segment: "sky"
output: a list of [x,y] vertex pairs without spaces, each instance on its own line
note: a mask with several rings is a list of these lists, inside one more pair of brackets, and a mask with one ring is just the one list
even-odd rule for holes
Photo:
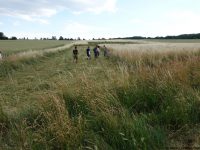
[[25,37],[32,38],[50,37],[55,36],[58,38],[62,36],[66,38],[78,38],[78,37],[87,39],[98,38],[108,38],[121,37],[140,36],[151,37],[160,36],[186,34],[193,33],[200,33],[200,0],[0,0],[0,32],[3,32],[7,37],[16,36],[19,38]]

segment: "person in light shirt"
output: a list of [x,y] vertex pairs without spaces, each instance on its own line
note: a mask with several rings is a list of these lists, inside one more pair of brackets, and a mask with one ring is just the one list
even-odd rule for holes
[[0,50],[0,62],[3,58],[2,53]]

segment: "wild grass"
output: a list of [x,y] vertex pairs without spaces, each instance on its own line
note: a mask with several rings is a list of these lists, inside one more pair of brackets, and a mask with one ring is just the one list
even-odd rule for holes
[[134,51],[136,45],[130,47],[125,50],[126,44],[120,47],[112,44],[107,46],[112,50],[112,54],[109,59],[101,57],[97,59],[86,60],[86,46],[78,46],[80,54],[78,64],[73,63],[70,49],[42,57],[32,58],[35,63],[29,63],[19,62],[23,67],[0,78],[0,95],[1,106],[0,113],[0,147],[3,149],[108,149],[166,149],[171,146],[184,147],[199,147],[199,134],[198,132],[200,120],[200,94],[199,90],[200,82],[200,65],[199,60],[200,54],[198,49],[193,51],[184,50],[176,51],[171,50],[167,52],[157,50],[152,52],[148,51]]
[[111,50],[114,49],[112,52],[114,56],[118,57],[123,60],[128,62],[130,64],[140,67],[140,65],[145,66],[156,66],[167,63],[178,62],[182,61],[183,63],[187,60],[194,59],[198,58],[200,51],[200,44],[163,44],[151,43],[149,44],[140,44],[136,45],[128,44],[124,46],[122,45],[117,44],[111,45],[107,45]]
[[[115,60],[120,60],[120,68],[125,68],[122,72],[126,71],[125,76],[129,76],[129,82],[128,87],[121,87],[118,94],[120,98],[121,104],[125,106],[131,113],[138,114],[149,114],[148,118],[151,124],[158,125],[167,131],[169,135],[185,127],[189,128],[199,124],[199,105],[200,99],[199,95],[200,83],[200,50],[198,44],[193,47],[189,44],[188,46],[182,45],[177,45],[176,47],[169,49],[159,44],[159,48],[157,44],[155,45],[144,45],[140,47],[141,45],[136,46],[126,45],[125,46],[119,45],[106,45],[112,50],[112,54],[116,57]],[[197,136],[189,140],[190,147],[200,138]],[[188,145],[187,141],[185,144],[176,145],[174,146],[183,147]],[[174,46],[174,44],[172,44],[167,47]],[[170,137],[172,142],[174,137]],[[147,46],[145,50],[143,46]]]

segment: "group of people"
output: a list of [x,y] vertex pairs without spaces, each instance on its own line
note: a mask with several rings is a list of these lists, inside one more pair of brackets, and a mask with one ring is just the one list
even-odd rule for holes
[[[94,54],[94,58],[98,58],[100,55],[100,46],[96,45],[96,46],[93,50]],[[75,62],[77,63],[78,61],[78,54],[79,54],[78,50],[76,45],[73,51],[73,57]],[[106,46],[104,44],[103,49],[104,55],[105,57],[109,57],[109,52]],[[86,48],[87,59],[90,60],[91,58],[91,50],[89,46],[88,46],[87,50]],[[3,58],[2,53],[0,50],[0,62]]]
[[[93,50],[94,54],[94,58],[98,58],[100,55],[100,46],[96,45],[94,49]],[[79,53],[76,45],[75,48],[73,50],[73,54],[74,62],[76,62],[77,64],[78,60],[78,55]],[[104,57],[109,57],[109,51],[105,45],[104,44],[103,49]],[[86,50],[87,59],[90,60],[91,58],[91,50],[89,46],[88,47]]]

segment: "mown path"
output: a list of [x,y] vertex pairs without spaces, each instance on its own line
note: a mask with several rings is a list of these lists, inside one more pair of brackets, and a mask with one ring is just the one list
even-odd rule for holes
[[101,79],[100,75],[101,75],[106,66],[110,66],[111,61],[109,61],[101,55],[99,59],[95,59],[92,52],[92,60],[87,60],[86,57],[86,51],[85,53],[86,46],[82,46],[78,48],[80,53],[79,56],[79,60],[77,64],[73,63],[72,54],[72,48],[66,50],[58,53],[52,54],[52,56],[43,57],[42,59],[38,59],[38,62],[31,65],[24,65],[22,69],[16,71],[12,74],[4,78],[0,78],[0,102],[3,107],[4,111],[11,115],[14,115],[21,110],[29,108],[33,104],[39,100],[44,93],[48,94],[58,92],[57,87],[61,85],[58,84],[65,82],[65,84],[72,84],[76,78],[71,78],[76,75],[80,76],[85,74],[83,72],[90,69],[91,77],[96,77]]
[[54,48],[50,48],[38,50],[30,50],[19,52],[15,54],[10,55],[7,57],[3,59],[11,61],[15,60],[14,61],[25,58],[30,58],[35,57],[42,56],[46,53],[55,53],[59,51],[62,51],[71,47],[75,45],[76,44],[87,44],[87,41],[77,41],[79,42],[74,42],[68,43],[63,46],[56,47]]

